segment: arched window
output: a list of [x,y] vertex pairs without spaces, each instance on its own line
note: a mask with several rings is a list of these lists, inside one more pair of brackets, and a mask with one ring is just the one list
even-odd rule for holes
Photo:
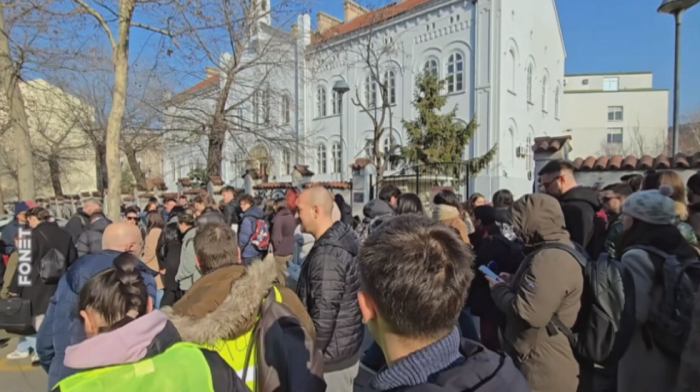
[[333,91],[332,94],[332,113],[333,115],[337,115],[341,113],[342,107],[342,97],[337,91]]
[[547,103],[548,105],[547,98],[547,94],[548,80],[547,76],[543,76],[542,89],[542,110],[543,112],[547,112]]
[[527,88],[526,92],[527,102],[532,103],[532,85],[533,69],[533,65],[529,63],[527,70]]
[[516,54],[514,49],[510,49],[507,59],[507,67],[506,69],[508,73],[507,75],[508,79],[507,87],[511,92],[515,92],[516,76]]
[[282,175],[287,175],[291,174],[291,153],[289,149],[285,148],[282,153]]
[[447,64],[447,81],[448,93],[458,92],[464,90],[464,56],[460,53],[454,53],[449,56]]
[[319,144],[317,147],[317,171],[321,174],[326,174],[327,172],[327,153],[326,146],[323,144]]
[[384,76],[387,89],[388,104],[392,105],[396,104],[396,80],[394,71],[390,70],[386,71]]
[[392,155],[395,155],[395,151],[393,150],[395,146],[395,141],[393,136],[394,135],[390,133],[384,140],[383,145],[384,159],[388,161],[388,165],[387,166],[389,170],[393,170],[393,166],[391,163],[390,159]]
[[341,172],[342,164],[342,152],[340,144],[336,142],[332,146],[332,151],[333,173],[339,173]]
[[437,59],[431,58],[426,61],[424,65],[424,74],[425,76],[432,75],[439,78],[439,64]]
[[371,75],[365,78],[364,87],[365,100],[365,104],[367,108],[372,108],[376,107],[377,103],[377,85],[375,77]]
[[555,107],[554,109],[555,113],[555,118],[559,119],[559,106],[560,92],[560,88],[558,85],[555,92],[555,101],[554,103]]
[[318,86],[317,90],[316,103],[316,117],[325,117],[327,114],[327,106],[326,89],[322,86]]
[[264,123],[266,124],[270,124],[271,116],[270,94],[270,90],[269,87],[266,87],[262,94],[263,111],[263,115]]
[[291,100],[289,96],[285,94],[282,98],[282,106],[281,110],[282,116],[281,114],[283,124],[289,124],[291,121]]

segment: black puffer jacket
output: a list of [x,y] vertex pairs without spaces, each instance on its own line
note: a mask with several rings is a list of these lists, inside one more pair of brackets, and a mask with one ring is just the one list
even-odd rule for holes
[[593,189],[582,187],[575,187],[559,197],[559,201],[565,218],[566,228],[570,235],[572,241],[584,247],[588,252],[591,257],[597,257],[601,250],[604,244],[605,234],[605,227],[602,227],[596,215],[602,207],[597,194]]
[[322,351],[325,359],[324,372],[345,369],[355,364],[358,360],[364,332],[357,296],[360,286],[357,256],[359,248],[355,234],[349,226],[341,222],[336,222],[324,235],[317,239],[311,251],[304,262],[297,287],[297,293],[312,319],[316,330],[316,347]]
[[80,235],[76,246],[78,254],[78,258],[88,254],[92,254],[100,252],[102,249],[102,238],[105,230],[112,222],[106,218],[101,218],[91,223]]

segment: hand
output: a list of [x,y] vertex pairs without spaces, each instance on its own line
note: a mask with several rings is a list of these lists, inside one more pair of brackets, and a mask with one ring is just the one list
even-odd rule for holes
[[485,276],[485,277],[488,282],[491,289],[492,289],[497,285],[501,284],[505,284],[507,283],[502,280],[495,280],[488,276]]
[[10,291],[9,296],[12,297],[18,297],[18,294],[16,293],[11,293]]
[[507,273],[503,273],[499,274],[499,276],[505,283],[510,284],[512,280],[512,275]]

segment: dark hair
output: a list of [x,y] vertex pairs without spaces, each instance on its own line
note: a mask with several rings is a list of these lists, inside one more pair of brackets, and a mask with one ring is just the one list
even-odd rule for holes
[[89,220],[90,218],[90,222],[93,222],[99,219],[103,219],[106,218],[105,214],[101,211],[97,211],[90,215]]
[[687,182],[687,187],[692,193],[696,195],[700,195],[700,173],[696,173],[689,178]]
[[496,217],[495,208],[492,206],[479,206],[474,208],[474,218],[480,221],[482,225],[487,226],[491,226],[496,224]]
[[642,190],[650,190],[659,189],[661,183],[661,177],[659,172],[653,171],[647,171],[647,172],[644,178],[642,186]]
[[396,214],[399,215],[415,214],[420,215],[425,215],[423,204],[418,195],[411,193],[404,193],[399,196],[396,209]]
[[616,254],[621,257],[625,252],[629,248],[640,245],[654,247],[659,249],[667,253],[682,257],[698,257],[693,249],[688,243],[675,225],[655,225],[634,218],[632,227],[620,235],[616,248]]
[[177,205],[174,207],[173,207],[169,215],[169,217],[175,217],[185,212],[185,211],[184,207]]
[[130,213],[140,214],[140,211],[138,207],[136,206],[130,206],[125,209],[125,216],[129,214]]
[[80,291],[79,304],[79,310],[92,309],[101,315],[108,326],[100,328],[100,332],[107,332],[118,329],[137,318],[146,314],[148,310],[148,292],[139,268],[139,258],[129,253],[122,253],[114,259],[112,267],[99,273],[88,281]]
[[212,207],[216,205],[214,201],[209,195],[205,194],[198,194],[193,200],[193,204],[200,204],[204,205],[205,209],[208,207]]
[[507,189],[503,189],[496,192],[493,197],[493,204],[495,208],[505,207],[509,207],[513,205],[514,201],[514,197],[511,191]]
[[224,186],[221,191],[222,195],[225,193],[230,193],[232,194],[234,199],[236,198],[237,194],[237,193],[234,187],[230,186]]
[[238,247],[237,236],[228,225],[221,223],[210,223],[198,229],[194,239],[194,248],[202,273],[205,274],[219,268],[230,265],[236,264],[238,260]]
[[642,187],[643,179],[644,181],[644,176],[639,174],[630,174],[628,175],[622,176],[620,180],[630,185],[630,186],[633,190],[635,192],[639,191]]
[[276,211],[275,208],[276,203],[275,200],[271,199],[267,199],[266,201],[265,199],[264,207],[263,209],[266,214],[274,213]]
[[249,194],[245,194],[241,196],[239,201],[241,203],[245,202],[251,206],[251,207],[256,205],[255,202],[254,198],[250,195]]
[[287,199],[279,199],[275,201],[275,207],[274,205],[275,212],[278,212],[285,208],[288,208],[288,204],[286,200]]
[[437,205],[447,205],[452,206],[460,210],[461,210],[460,202],[458,197],[457,197],[456,193],[451,190],[444,189],[439,192],[434,196],[433,203]]
[[574,167],[572,163],[566,160],[552,160],[547,163],[538,173],[539,176],[549,174],[560,173],[563,171],[569,171],[574,172]]
[[145,209],[146,212],[155,211],[157,211],[159,206],[159,203],[156,201],[149,201]]
[[155,197],[150,197],[148,201],[148,203],[154,203],[158,204],[158,199]]
[[253,199],[253,206],[257,206],[261,205],[263,201],[262,197],[258,196],[254,196]]
[[473,277],[473,256],[468,245],[463,242],[455,231],[427,217],[403,215],[387,221],[366,239],[359,254],[359,267],[363,289],[376,303],[379,311],[394,332],[402,336],[434,338],[454,328],[465,302],[467,292]]
[[180,199],[184,199],[188,201],[188,199],[186,195],[182,194],[177,198]]
[[628,197],[634,193],[632,187],[625,183],[619,183],[615,184],[612,184],[603,189],[606,191],[611,191],[617,195],[623,197],[627,198]]
[[469,200],[472,205],[474,205],[477,200],[480,199],[480,198],[485,200],[485,196],[477,192],[478,193],[474,193],[470,196]]
[[41,222],[45,222],[50,220],[51,216],[50,212],[46,209],[43,207],[35,207],[28,209],[25,214],[25,216],[28,220],[31,216],[36,218]]
[[147,224],[147,232],[151,233],[150,232],[153,228],[163,229],[165,225],[165,222],[163,218],[162,214],[156,211],[152,211],[147,214],[146,218]]
[[192,208],[188,208],[178,215],[178,223],[180,224],[184,224],[192,227],[195,226],[196,219],[194,211]]
[[172,197],[169,197],[165,199],[163,204],[166,205],[171,202],[177,203],[177,200],[176,199]]
[[397,198],[401,195],[401,191],[400,190],[397,186],[393,185],[387,185],[382,188],[379,193],[378,196],[379,199],[384,201],[388,203],[390,202],[392,197]]

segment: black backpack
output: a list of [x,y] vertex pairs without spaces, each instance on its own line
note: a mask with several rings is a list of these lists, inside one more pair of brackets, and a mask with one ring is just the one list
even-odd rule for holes
[[[61,252],[54,248],[53,248],[44,255],[40,261],[40,268],[39,275],[43,282],[47,284],[53,284],[57,283],[66,271],[67,269],[66,257]],[[39,232],[46,240],[48,244],[50,242],[44,233]]]
[[556,335],[560,330],[567,337],[577,358],[597,364],[615,363],[619,361],[627,350],[633,335],[636,321],[635,291],[633,278],[630,272],[620,263],[609,257],[607,253],[602,253],[596,261],[587,261],[587,253],[578,246],[577,249],[561,244],[548,244],[541,249],[561,249],[572,255],[582,267],[584,282],[584,288],[581,300],[581,308],[574,326],[571,330],[563,324],[555,314],[547,328],[550,335]]

